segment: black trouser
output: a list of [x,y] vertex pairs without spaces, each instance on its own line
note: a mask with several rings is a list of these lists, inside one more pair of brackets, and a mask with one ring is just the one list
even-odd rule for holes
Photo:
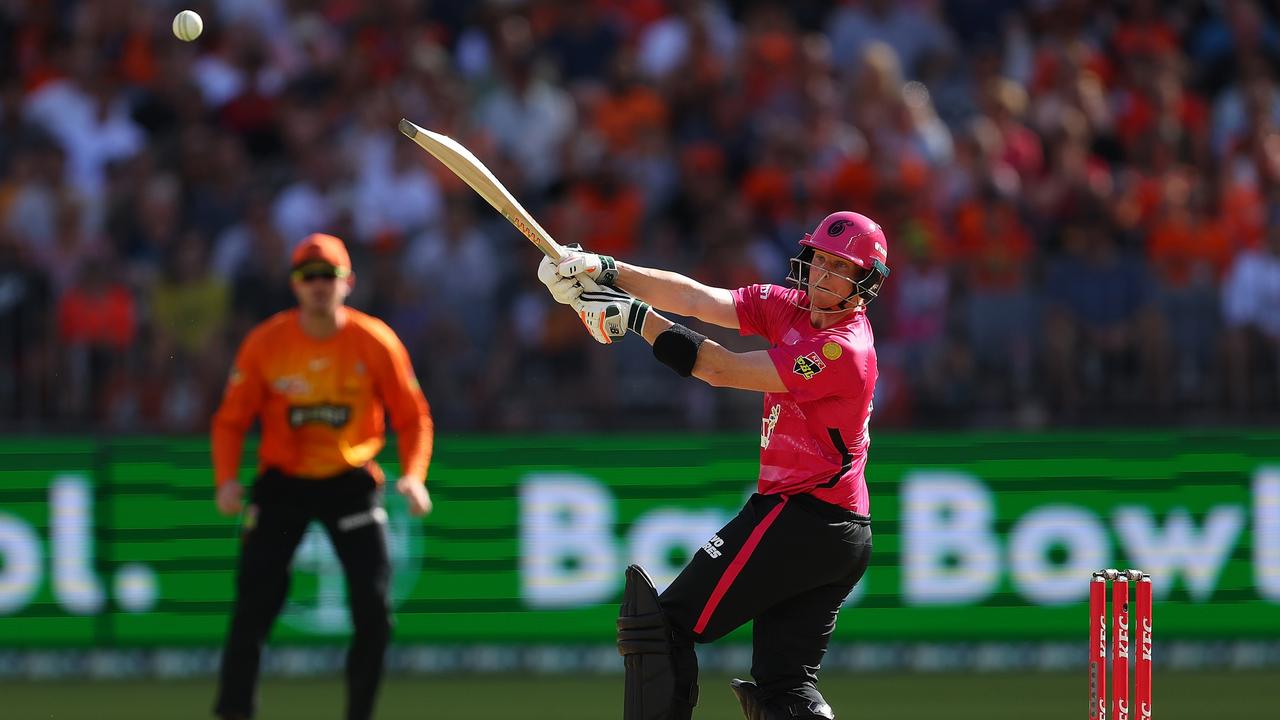
[[391,630],[389,592],[390,568],[380,487],[366,469],[356,469],[332,478],[320,480],[293,478],[269,469],[253,484],[251,505],[246,511],[238,569],[235,608],[223,654],[215,713],[224,717],[251,717],[255,708],[261,650],[287,596],[293,555],[311,520],[321,521],[344,570],[354,632],[346,663],[347,697],[347,720],[371,719]]
[[866,571],[871,553],[870,519],[806,495],[783,496],[754,494],[740,512],[701,549],[659,598],[674,627],[677,640],[673,660],[679,688],[691,688],[697,679],[697,662],[692,643],[714,641],[748,621],[754,621],[752,675],[766,699],[786,695],[818,701],[817,673],[842,603]]

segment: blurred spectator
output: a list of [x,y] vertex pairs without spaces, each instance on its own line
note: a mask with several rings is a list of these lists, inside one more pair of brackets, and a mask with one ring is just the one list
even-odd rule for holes
[[292,293],[278,282],[278,278],[289,269],[288,242],[275,228],[270,219],[270,198],[259,196],[250,201],[242,221],[223,232],[214,243],[209,267],[214,276],[231,288],[232,325],[235,337],[239,337],[253,325],[290,306],[293,302]]
[[58,208],[73,206],[81,197],[64,182],[64,153],[45,139],[37,137],[32,145],[19,149],[14,155],[10,174],[0,186],[0,215],[6,228],[16,240],[38,256],[49,254],[57,236]]
[[1231,245],[1226,226],[1215,212],[1209,190],[1187,173],[1171,173],[1165,180],[1164,197],[1147,239],[1147,252],[1164,321],[1170,332],[1172,345],[1165,350],[1176,364],[1178,388],[1183,393],[1195,393],[1204,387],[1213,358],[1213,339],[1217,335],[1219,313],[1215,289],[1224,273],[1231,256]]
[[642,83],[637,74],[633,56],[628,53],[620,53],[616,58],[607,79],[604,96],[595,108],[592,120],[595,129],[605,141],[610,151],[617,153],[624,153],[633,148],[641,138],[654,131],[659,131],[666,125],[668,112],[662,97],[655,89]]
[[566,92],[543,77],[541,59],[531,45],[526,24],[511,18],[503,26],[504,43],[499,60],[499,82],[480,103],[477,109],[477,123],[494,137],[500,151],[515,159],[521,169],[523,182],[536,192],[546,191],[561,171],[562,154],[576,121],[572,103]]
[[1244,67],[1254,59],[1261,59],[1273,65],[1280,60],[1280,36],[1277,32],[1274,17],[1269,17],[1256,0],[1237,0],[1222,4],[1194,25],[1188,41],[1191,57],[1200,69],[1201,81],[1212,93],[1220,90],[1229,78],[1244,74]]
[[[291,184],[285,187],[277,198],[273,210],[273,222],[278,232],[286,238],[300,238],[312,233],[337,226],[340,217],[350,210],[347,201],[349,196],[348,189],[339,158],[330,153],[307,151],[299,161],[300,176]],[[371,238],[360,238],[366,242]]]
[[146,140],[142,130],[131,118],[128,103],[120,89],[119,78],[103,66],[94,47],[85,41],[72,47],[65,55],[65,74],[49,81],[27,96],[25,112],[27,120],[46,129],[66,151],[68,180],[79,191],[95,201],[104,193],[104,168],[109,163],[128,158],[140,151]]
[[413,143],[394,142],[390,165],[385,173],[367,172],[357,182],[353,190],[354,200],[353,218],[357,234],[367,242],[386,236],[406,237],[438,222],[442,211],[441,191],[432,175],[424,167],[425,156]]
[[1227,357],[1226,374],[1228,394],[1235,410],[1274,409],[1280,402],[1280,276],[1280,219],[1273,215],[1267,241],[1263,247],[1244,251],[1234,261],[1222,289],[1223,317],[1228,329],[1225,340]]
[[67,352],[61,359],[67,381],[64,386],[63,406],[72,418],[101,418],[103,394],[110,378],[124,361],[128,350],[136,335],[138,320],[137,305],[129,288],[122,280],[116,263],[106,250],[82,265],[76,284],[61,296],[57,310],[58,339]]
[[195,225],[212,237],[238,222],[245,213],[251,191],[249,184],[252,168],[243,143],[238,136],[225,133],[209,133],[190,128],[182,135],[182,179],[184,186],[184,204],[188,223]]
[[55,351],[52,341],[54,291],[46,276],[10,232],[0,226],[0,414],[9,419],[27,421],[48,417],[52,410],[49,375],[45,370],[52,362]]
[[1013,373],[1005,380],[1015,382],[1015,389],[1025,391],[1030,382],[1035,301],[1030,291],[1030,271],[1034,258],[1034,248],[1030,232],[1021,220],[1018,209],[1010,196],[1003,194],[991,182],[980,184],[977,194],[958,209],[955,218],[955,242],[953,264],[962,280],[967,296],[964,310],[965,326],[977,360],[983,371],[995,375]]
[[1276,88],[1271,69],[1259,61],[1254,61],[1247,64],[1238,81],[1226,88],[1213,105],[1211,124],[1211,144],[1213,152],[1220,158],[1230,157],[1246,142],[1246,138],[1257,128],[1274,129],[1280,125],[1280,91]]
[[601,248],[600,252],[613,255],[634,256],[644,210],[643,197],[637,189],[628,184],[618,168],[609,163],[604,163],[572,185],[568,191],[565,205],[558,211],[557,233],[562,241],[580,244],[585,247]]
[[31,131],[22,117],[22,94],[20,86],[15,82],[5,82],[0,79],[0,179],[10,174],[14,156]]
[[560,25],[547,37],[546,46],[556,65],[561,80],[570,87],[587,81],[597,83],[603,81],[608,70],[610,60],[615,54],[621,43],[620,34],[612,19],[602,12],[598,3],[588,0],[566,0],[557,8],[562,19]]
[[1044,313],[1045,351],[1051,400],[1067,414],[1113,412],[1126,405],[1137,407],[1159,400],[1167,395],[1160,341],[1163,328],[1159,316],[1153,313],[1150,280],[1140,261],[1123,252],[1104,228],[1094,224],[1080,224],[1064,229],[1063,252],[1049,263],[1045,282],[1047,306]]
[[192,363],[213,353],[225,344],[225,332],[230,308],[228,287],[225,282],[210,271],[203,240],[198,234],[187,233],[172,250],[163,276],[153,289],[150,300],[150,310],[156,331],[170,338],[181,362]]
[[727,57],[735,53],[737,42],[737,30],[719,3],[708,0],[670,0],[671,12],[647,26],[638,40],[638,55],[640,68],[649,78],[661,81],[686,64],[701,50],[717,57]]
[[909,142],[916,153],[933,167],[945,166],[953,160],[953,146],[951,133],[938,116],[932,103],[928,89],[920,82],[910,82],[902,87],[902,103],[899,115]]
[[914,381],[923,384],[929,368],[940,356],[951,310],[948,304],[951,296],[952,276],[947,263],[947,250],[937,230],[926,223],[907,216],[909,209],[904,203],[895,203],[900,209],[898,213],[886,212],[884,227],[888,236],[894,237],[897,249],[892,275],[894,282],[885,286],[888,291],[880,302],[888,302],[891,306],[889,336],[894,341],[892,347],[902,353],[895,364],[908,374],[898,382]]
[[[458,323],[463,342],[472,348],[482,347],[493,332],[498,299],[496,293],[510,270],[503,265],[503,253],[496,252],[492,242],[476,225],[473,209],[476,198],[468,191],[450,197],[446,203],[443,222],[415,236],[406,250],[399,271],[406,283],[423,302],[417,307],[432,324]],[[405,338],[414,336],[406,331]]]
[[1015,82],[1004,78],[992,80],[981,89],[982,107],[985,115],[990,117],[999,136],[1002,152],[1001,159],[1016,171],[1024,183],[1039,179],[1044,165],[1043,149],[1040,139],[1024,122],[1028,101],[1026,90]]
[[931,54],[945,54],[950,48],[951,40],[936,14],[936,2],[903,3],[892,0],[864,0],[860,2],[844,2],[830,17],[828,31],[835,53],[835,61],[838,67],[855,69],[865,46],[872,41],[885,41],[893,50],[900,62],[907,77],[914,78],[917,64],[925,56]]

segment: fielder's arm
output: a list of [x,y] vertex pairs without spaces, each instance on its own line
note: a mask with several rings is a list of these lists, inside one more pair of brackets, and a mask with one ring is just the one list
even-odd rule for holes
[[[726,387],[763,392],[786,392],[787,389],[767,351],[762,350],[738,353],[732,351],[707,338],[698,349],[692,375],[715,387]],[[657,337],[675,324],[655,311],[650,311],[644,322],[642,336],[652,346]],[[735,316],[733,327],[737,327],[736,316],[731,299],[728,311]],[[619,284],[623,276],[620,272]]]

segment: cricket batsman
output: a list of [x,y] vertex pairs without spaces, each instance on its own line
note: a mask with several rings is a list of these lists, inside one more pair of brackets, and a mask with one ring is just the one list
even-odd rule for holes
[[[715,641],[748,621],[753,621],[753,682],[736,680],[731,685],[748,720],[832,719],[834,714],[817,689],[817,674],[842,603],[868,567],[872,547],[868,493],[864,475],[877,364],[873,333],[865,311],[888,275],[887,241],[880,225],[859,213],[833,212],[802,238],[787,279],[795,288],[758,284],[734,290],[709,287],[675,273],[631,265],[589,252],[569,251],[561,261],[544,260],[537,273],[557,301],[573,306],[596,341],[607,344],[631,331],[652,345],[655,358],[683,377],[693,376],[709,384],[764,392],[758,487],[737,516],[710,538],[661,596],[641,567],[629,566],[618,622],[618,646],[625,665],[624,720],[688,720],[698,697],[695,644]],[[768,339],[772,349],[737,354],[655,312],[656,308]],[[603,287],[586,293],[577,279],[583,275]]]
[[390,569],[382,495],[384,475],[374,459],[385,444],[384,410],[389,410],[398,438],[402,474],[394,486],[407,500],[411,515],[420,516],[432,509],[425,481],[433,443],[433,423],[404,346],[386,323],[344,305],[355,283],[349,255],[340,238],[314,233],[301,241],[292,254],[291,286],[299,307],[274,315],[252,330],[238,351],[222,403],[211,423],[217,509],[227,516],[241,512],[243,493],[238,478],[244,435],[256,419],[261,429],[258,472],[244,514],[234,610],[222,658],[215,714],[225,720],[246,720],[254,715],[261,651],[286,598],[292,557],[311,520],[322,523],[344,571],[355,635],[346,658],[347,720],[371,719],[391,630]]

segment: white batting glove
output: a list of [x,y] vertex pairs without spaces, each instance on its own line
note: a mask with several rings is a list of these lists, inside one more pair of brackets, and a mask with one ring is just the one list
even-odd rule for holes
[[609,344],[625,335],[628,330],[638,334],[642,333],[645,320],[651,308],[648,304],[634,298],[622,291],[610,288],[602,288],[583,292],[570,305],[574,308],[593,339],[602,344]]
[[569,305],[583,293],[583,286],[573,277],[562,276],[557,273],[557,263],[548,257],[544,257],[537,270],[537,277],[548,289],[553,298],[559,303]]
[[558,264],[557,271],[560,276],[568,278],[580,275],[584,275],[597,284],[611,287],[615,285],[618,273],[615,260],[610,256],[586,252],[576,248],[569,248]]

